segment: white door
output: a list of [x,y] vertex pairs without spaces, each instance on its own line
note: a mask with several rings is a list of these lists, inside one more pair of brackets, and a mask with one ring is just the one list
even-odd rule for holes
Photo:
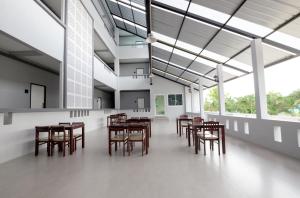
[[136,73],[139,77],[140,76],[144,75],[144,69],[142,68],[138,68],[136,69]]
[[46,87],[41,85],[39,85],[31,84],[31,100],[30,107],[33,108],[44,108],[46,107],[45,100]]
[[144,103],[144,98],[138,98],[137,103],[138,101],[138,109],[144,109],[145,108]]

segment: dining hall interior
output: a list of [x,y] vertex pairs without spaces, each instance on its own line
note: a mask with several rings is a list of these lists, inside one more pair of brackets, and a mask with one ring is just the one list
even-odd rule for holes
[[300,64],[300,1],[294,0],[21,0],[0,0],[0,198],[48,198],[58,197],[71,198],[94,197],[117,198],[122,197],[167,198],[215,197],[232,198],[300,198],[300,88],[299,84]]

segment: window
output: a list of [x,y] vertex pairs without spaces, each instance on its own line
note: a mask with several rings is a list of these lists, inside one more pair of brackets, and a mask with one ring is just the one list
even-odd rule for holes
[[254,81],[253,74],[250,74],[224,83],[225,101],[226,112],[230,113],[251,114],[255,114],[256,110],[255,102]]
[[218,90],[216,86],[215,87],[207,89],[204,90],[204,109],[205,111],[214,112],[218,112],[219,110],[219,103]]
[[281,118],[286,118],[297,117],[299,120],[300,114],[300,87],[298,81],[299,77],[300,67],[299,69],[300,58],[298,57],[273,66],[265,69],[265,81],[267,98],[267,102],[268,114],[272,116],[278,116]]
[[182,94],[171,94],[169,95],[168,96],[168,105],[171,106],[178,106],[182,105]]

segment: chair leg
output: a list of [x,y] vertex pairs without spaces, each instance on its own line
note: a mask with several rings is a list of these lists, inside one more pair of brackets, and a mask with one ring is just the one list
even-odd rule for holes
[[218,141],[218,153],[220,156],[220,138]]
[[63,142],[62,145],[63,158],[64,156],[65,158],[65,147],[66,145],[65,144],[67,143]]
[[35,156],[38,156],[39,150],[39,144],[36,140],[35,145]]
[[204,139],[204,155],[206,155],[206,141]]
[[109,155],[111,156],[112,155],[111,148],[111,142],[109,141],[108,145]]
[[144,153],[144,139],[142,142],[142,157]]
[[47,156],[50,156],[50,144],[51,143],[47,142]]
[[115,142],[115,153],[117,150],[118,146],[118,142]]
[[123,142],[123,156],[125,156],[125,142]]

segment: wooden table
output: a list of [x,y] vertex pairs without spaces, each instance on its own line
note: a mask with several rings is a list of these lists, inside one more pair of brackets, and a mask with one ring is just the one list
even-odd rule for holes
[[190,120],[190,123],[193,119],[192,118],[184,117],[178,117],[180,118],[176,118],[176,122],[177,132],[178,135],[178,132],[180,137],[182,134],[182,129],[181,131],[182,126],[181,128],[182,124],[183,121],[189,122]]
[[[76,128],[77,129],[81,128],[82,130],[82,148],[86,147],[85,146],[85,127],[84,123],[80,124],[81,123],[77,123],[75,124],[70,124],[72,125],[67,124],[63,124],[60,126],[64,126],[66,131],[67,130],[68,130],[70,134],[70,140],[73,140],[73,132]],[[74,150],[74,142],[72,141],[70,141],[70,155],[71,153],[71,156],[74,151],[73,148]]]
[[[150,131],[150,127],[148,123],[137,122],[135,123],[115,123],[109,126],[108,129],[109,130],[110,130],[110,126],[116,126],[121,127],[126,130],[127,130],[129,126],[140,126],[144,127],[146,134],[146,154],[148,154],[149,143]],[[110,131],[109,132],[110,134]]]
[[[222,149],[223,154],[227,153],[226,152],[225,139],[225,125],[223,124],[217,124],[219,125],[214,125],[214,127],[218,127],[221,131],[221,135]],[[202,124],[190,124],[188,125],[191,126],[194,131],[198,130],[196,129],[202,130],[203,127],[204,129],[204,125]],[[198,135],[195,133],[194,132],[195,144],[195,154],[198,154]],[[190,145],[190,141],[189,139],[189,143]],[[190,127],[188,129],[190,130]]]

